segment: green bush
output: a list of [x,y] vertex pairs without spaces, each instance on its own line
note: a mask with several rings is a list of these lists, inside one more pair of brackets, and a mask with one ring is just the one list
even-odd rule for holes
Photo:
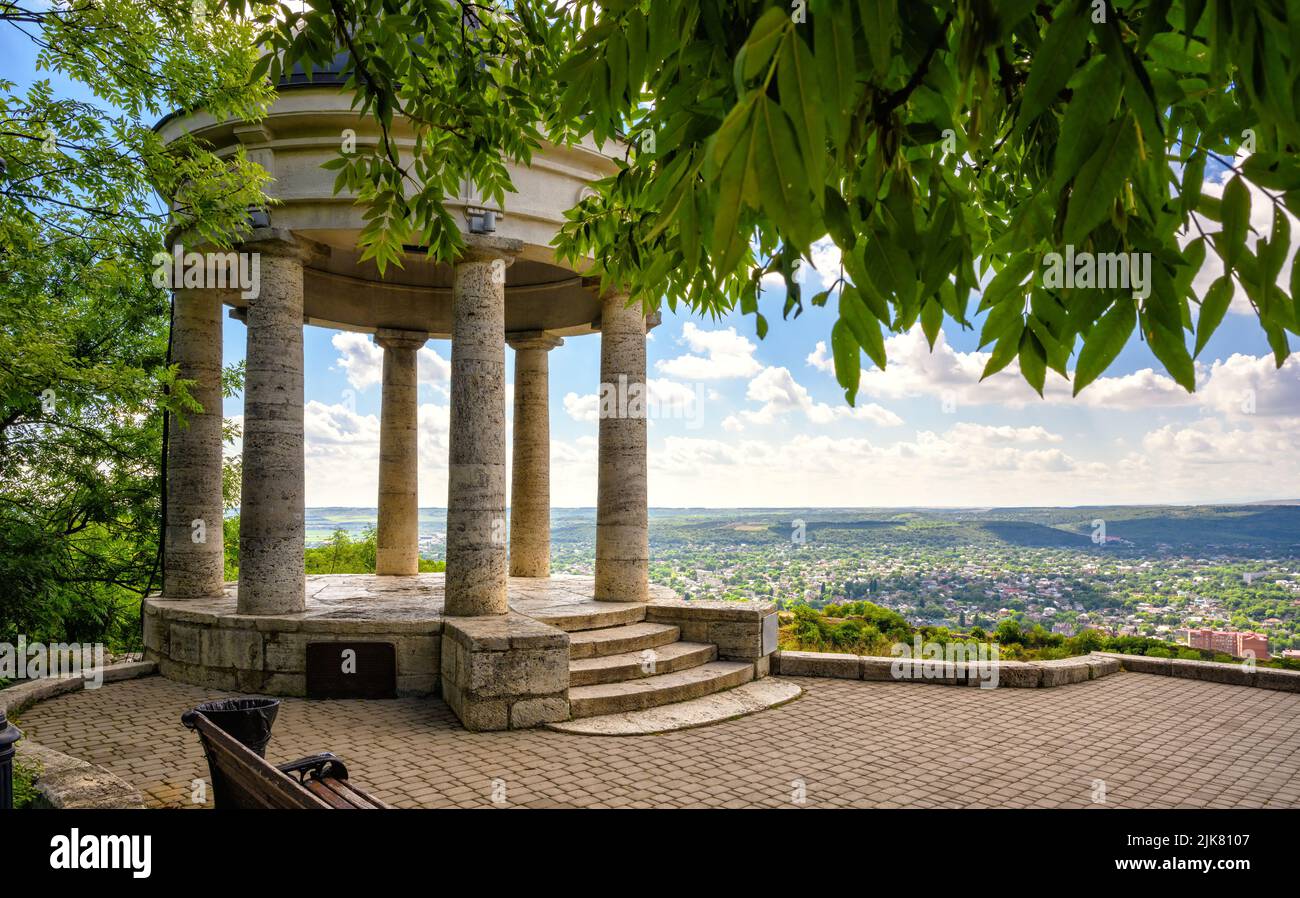
[[1106,644],[1107,638],[1103,632],[1093,629],[1085,629],[1066,640],[1066,645],[1069,650],[1070,654],[1086,654],[1096,651],[1101,651]]
[[13,766],[13,784],[14,804],[15,810],[30,807],[37,794],[34,781],[39,777],[40,769],[35,765],[29,765],[15,758]]

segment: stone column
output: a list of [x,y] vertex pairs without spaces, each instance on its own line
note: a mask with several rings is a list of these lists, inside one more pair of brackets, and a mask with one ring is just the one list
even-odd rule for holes
[[203,409],[184,413],[184,424],[174,414],[169,422],[167,464],[167,505],[163,575],[163,596],[174,599],[222,596],[224,583],[222,465],[222,315],[224,291],[217,289],[177,289],[174,294],[174,311],[172,327],[172,358],[181,379],[194,381],[189,394]]
[[512,472],[510,502],[510,558],[509,572],[511,576],[546,578],[550,572],[549,410],[548,355],[550,350],[563,344],[563,340],[541,331],[510,335],[507,342],[515,351],[515,375]]
[[598,439],[598,481],[595,585],[594,598],[607,601],[643,602],[648,600],[648,538],[646,382],[646,318],[640,305],[627,306],[628,296],[616,293],[602,297],[600,413]]
[[466,237],[466,253],[454,268],[453,303],[445,601],[447,616],[473,616],[507,613],[506,493],[504,348],[505,292],[506,269],[522,248],[522,241],[474,235]]
[[380,575],[414,575],[418,573],[418,436],[417,421],[418,399],[417,352],[428,339],[427,333],[380,328],[375,335],[375,342],[384,349],[378,497],[378,520],[376,544],[376,573]]
[[305,609],[304,500],[303,250],[283,231],[274,236],[245,244],[244,250],[259,253],[260,289],[250,300],[246,319],[247,329],[240,540],[240,564],[237,607],[240,614],[277,614],[299,612]]

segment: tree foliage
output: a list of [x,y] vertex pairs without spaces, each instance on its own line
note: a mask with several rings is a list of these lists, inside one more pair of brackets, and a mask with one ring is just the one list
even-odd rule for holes
[[[1137,333],[1179,384],[1194,389],[1194,360],[1239,288],[1251,304],[1280,366],[1300,325],[1296,285],[1277,282],[1291,247],[1290,220],[1300,196],[1300,108],[1296,93],[1300,11],[1284,0],[1064,0],[1053,5],[1024,0],[593,0],[428,4],[415,0],[328,0],[294,12],[255,0],[230,0],[233,9],[264,8],[276,65],[323,60],[346,42],[359,106],[388,123],[399,113],[413,120],[418,138],[408,161],[386,140],[377,153],[340,162],[339,188],[363,189],[378,205],[367,251],[386,261],[417,233],[438,257],[451,258],[458,244],[441,201],[444,189],[466,177],[495,200],[511,189],[495,159],[527,161],[541,140],[618,142],[619,172],[571,212],[557,248],[573,261],[591,257],[607,282],[628,285],[637,299],[718,314],[739,307],[764,337],[769,326],[758,304],[764,274],[785,280],[784,317],[834,301],[839,311],[830,341],[840,382],[853,402],[863,351],[878,367],[886,364],[884,336],[920,324],[932,345],[946,318],[968,328],[982,314],[981,345],[993,348],[985,377],[1017,361],[1022,376],[1041,393],[1049,369],[1085,388]],[[1045,256],[1068,252],[1150,254],[1149,290],[1050,285],[1041,275]],[[825,234],[842,254],[833,288],[805,298],[798,275]],[[1226,273],[1201,297],[1191,286],[1208,253],[1222,258]],[[1271,230],[1249,240],[1252,196],[1273,206]],[[1202,190],[1207,171],[1228,178],[1221,198]]]
[[248,206],[261,204],[266,174],[239,154],[222,160],[185,137],[165,152],[152,126],[168,110],[207,108],[218,114],[257,116],[271,94],[269,86],[250,76],[257,57],[249,24],[210,16],[190,2],[104,2],[46,3],[31,11],[9,3],[0,8],[0,25],[36,45],[39,66],[75,84],[59,93],[43,78],[26,87],[0,82],[0,432],[0,639],[108,640],[117,645],[136,642],[133,611],[142,595],[159,584],[160,465],[164,412],[171,411],[177,424],[198,407],[168,361],[168,296],[152,285],[151,259],[168,227],[187,228],[199,239],[228,242],[246,229]]

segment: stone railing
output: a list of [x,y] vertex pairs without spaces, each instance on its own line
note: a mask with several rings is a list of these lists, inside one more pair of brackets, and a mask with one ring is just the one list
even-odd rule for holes
[[788,676],[828,677],[883,682],[913,682],[943,685],[1025,688],[1047,688],[1084,682],[1118,672],[1121,666],[1117,660],[1097,654],[1052,661],[1023,662],[1000,660],[961,662],[799,651],[778,651],[773,658],[773,673]]
[[1126,671],[1269,689],[1300,694],[1300,671],[1261,667],[1242,663],[1227,663],[1171,659],[1109,653],[1098,653],[1108,657],[1117,659]]
[[1101,652],[1059,660],[1024,662],[1003,660],[982,662],[948,662],[846,654],[797,651],[779,651],[773,656],[772,672],[779,675],[835,678],[885,682],[917,682],[941,685],[978,685],[989,683],[1012,688],[1049,688],[1097,679],[1121,670],[1300,693],[1300,672],[1238,664],[1169,659]]

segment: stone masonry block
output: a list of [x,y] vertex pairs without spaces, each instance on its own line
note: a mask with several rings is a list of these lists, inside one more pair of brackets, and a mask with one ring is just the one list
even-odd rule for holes
[[436,636],[422,636],[404,635],[397,638],[396,647],[397,670],[399,675],[434,674],[438,672],[441,648],[441,638]]
[[1044,688],[1048,688],[1079,683],[1089,680],[1091,676],[1090,668],[1085,661],[1077,659],[1062,659],[1058,660],[1033,662],[1039,669],[1041,673],[1040,685]]
[[800,676],[851,679],[861,679],[859,657],[851,654],[792,651],[782,651],[776,654],[778,674],[782,676]]
[[568,719],[570,711],[567,698],[562,694],[554,697],[524,699],[514,702],[509,708],[509,724],[511,729],[518,729],[534,727],[546,723],[556,722]]
[[515,613],[474,618],[448,618],[445,623],[440,652],[441,690],[445,700],[468,730],[481,731],[528,727],[568,718],[569,638],[566,632]]
[[706,641],[717,645],[719,658],[726,660],[752,660],[763,655],[762,622],[758,621],[735,622],[731,621],[709,621]]
[[470,652],[468,678],[462,678],[460,684],[477,697],[504,697],[540,695],[568,691],[568,653],[555,650],[511,650],[502,652]]
[[1300,671],[1295,671],[1260,667],[1256,671],[1255,687],[1265,688],[1295,693],[1300,693]]
[[171,659],[182,664],[197,665],[201,663],[201,656],[202,630],[197,627],[178,623],[171,623],[169,640],[170,650],[169,654]]
[[202,634],[201,647],[202,662],[205,666],[260,671],[263,667],[263,635],[255,631],[222,628],[204,630]]

